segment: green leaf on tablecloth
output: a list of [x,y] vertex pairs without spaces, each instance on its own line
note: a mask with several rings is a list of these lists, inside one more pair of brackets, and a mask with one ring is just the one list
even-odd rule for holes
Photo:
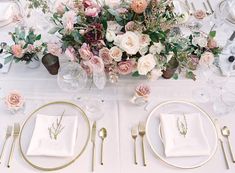
[[135,72],[131,75],[134,77],[139,77],[140,75],[138,71]]
[[49,30],[49,34],[54,34],[62,28],[59,27],[53,27],[53,28]]
[[6,64],[12,61],[14,57],[15,56],[11,55],[9,56],[4,59],[4,64]]
[[212,39],[213,38],[216,36],[216,31],[210,31],[209,35]]

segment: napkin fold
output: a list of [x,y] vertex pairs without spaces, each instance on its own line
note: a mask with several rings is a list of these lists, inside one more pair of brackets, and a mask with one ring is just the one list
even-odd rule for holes
[[61,116],[50,116],[46,115],[38,114],[36,118],[35,128],[34,129],[30,144],[27,151],[27,155],[30,156],[46,156],[65,157],[69,157],[74,155],[74,150],[76,142],[77,130],[78,119],[77,116],[63,116],[61,123],[61,127],[63,128],[55,140],[51,135],[50,136],[49,130],[52,126],[53,122],[55,127],[56,122],[58,122]]
[[204,131],[202,121],[199,113],[196,113],[184,114],[187,125],[187,132],[185,136],[181,134],[180,133],[177,123],[178,119],[184,123],[184,117],[182,120],[183,114],[165,114],[165,113],[160,115],[161,130],[163,143],[164,144],[165,152],[166,157],[173,157],[194,156],[205,156],[210,154],[210,147]]

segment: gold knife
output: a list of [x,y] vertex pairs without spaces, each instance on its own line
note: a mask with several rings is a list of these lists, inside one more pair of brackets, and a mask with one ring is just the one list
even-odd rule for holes
[[92,145],[93,143],[92,150],[92,172],[94,172],[95,160],[95,146],[96,132],[96,121],[95,121],[92,126],[91,139]]

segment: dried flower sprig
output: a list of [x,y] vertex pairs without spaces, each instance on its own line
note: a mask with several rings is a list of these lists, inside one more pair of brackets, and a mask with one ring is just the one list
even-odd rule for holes
[[62,126],[62,121],[65,111],[63,111],[63,112],[59,119],[57,117],[56,122],[52,123],[51,127],[48,128],[49,134],[51,139],[53,140],[57,140],[58,136],[62,131],[64,128],[64,126]]
[[187,123],[185,115],[183,115],[183,120],[182,122],[178,116],[177,121],[177,126],[179,133],[185,137],[186,137],[186,135],[188,131]]

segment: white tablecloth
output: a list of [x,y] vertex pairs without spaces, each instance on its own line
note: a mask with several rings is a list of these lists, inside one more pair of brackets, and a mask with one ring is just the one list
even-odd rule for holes
[[[159,80],[153,83],[150,83],[152,91],[151,98],[151,103],[147,112],[143,107],[139,107],[132,104],[127,100],[132,96],[134,88],[144,80],[130,80],[124,78],[120,80],[118,84],[109,84],[103,91],[93,90],[94,98],[99,97],[105,100],[106,113],[103,119],[99,120],[97,125],[98,129],[102,127],[106,127],[108,131],[108,137],[105,142],[104,159],[104,167],[99,164],[101,140],[97,136],[97,159],[95,172],[100,173],[139,173],[146,172],[151,173],[162,172],[166,173],[189,172],[201,173],[208,172],[218,173],[231,172],[235,172],[235,166],[229,158],[231,168],[229,172],[226,168],[220,146],[213,159],[204,166],[200,168],[192,170],[182,170],[169,167],[154,157],[154,155],[146,141],[146,149],[147,167],[142,167],[140,139],[138,137],[137,156],[139,164],[137,167],[133,162],[133,141],[131,137],[130,130],[132,126],[138,124],[138,122],[146,119],[152,107],[163,101],[176,99],[194,101],[192,97],[192,91],[197,88],[204,86],[205,82],[201,79],[194,81],[182,79],[178,80]],[[58,100],[68,100],[80,104],[75,97],[82,97],[90,91],[86,90],[76,94],[70,93],[66,93],[60,90],[57,84],[56,77],[50,75],[42,65],[39,69],[30,70],[21,64],[13,64],[11,71],[7,74],[0,74],[0,97],[3,98],[8,91],[15,89],[21,91],[26,98],[26,106],[24,111],[15,115],[11,115],[5,108],[3,100],[0,101],[0,149],[2,145],[7,125],[13,125],[14,122],[23,122],[30,112],[39,106],[51,101]],[[6,154],[0,167],[0,172],[5,173],[14,173],[19,172],[28,173],[39,172],[30,166],[22,159],[17,144],[14,155],[11,168],[6,168],[5,162],[7,159]],[[69,173],[73,172],[82,173],[91,172],[91,142],[89,144],[82,156],[72,165],[62,170],[54,171],[57,173]],[[231,142],[235,149],[235,118],[233,114],[221,117],[216,116],[213,111],[212,103],[203,104],[197,103],[213,116],[220,120],[221,125],[228,125],[231,129]],[[2,41],[10,41],[6,33],[14,28],[4,28],[0,33]],[[228,38],[231,31],[227,33],[218,33],[219,38],[224,41]],[[196,8],[203,8],[202,4],[197,1]],[[9,153],[10,146],[9,142],[5,150]],[[231,85],[235,85],[235,78],[231,81]],[[213,1],[214,6],[219,0]],[[225,151],[228,153],[228,146]]]

